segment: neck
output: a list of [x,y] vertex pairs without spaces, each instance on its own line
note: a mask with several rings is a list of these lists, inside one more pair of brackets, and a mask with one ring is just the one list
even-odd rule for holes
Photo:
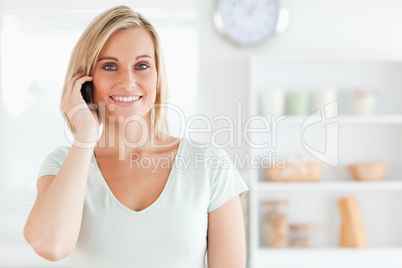
[[151,122],[150,114],[147,114],[147,116],[143,117],[135,115],[125,118],[123,116],[115,117],[109,117],[103,124],[103,131],[98,143],[98,150],[107,150],[108,154],[119,155],[119,160],[128,159],[130,154],[151,151],[153,142],[151,139],[154,134],[153,131],[153,126]]

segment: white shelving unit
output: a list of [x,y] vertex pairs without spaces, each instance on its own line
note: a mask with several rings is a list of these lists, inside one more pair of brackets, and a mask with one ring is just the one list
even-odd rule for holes
[[276,183],[268,182],[258,182],[258,191],[263,194],[270,191],[275,192],[282,191],[280,192],[289,191],[301,192],[326,191],[339,191],[346,192],[369,191],[402,191],[402,181],[370,182],[346,181],[336,182],[300,182],[302,183],[294,182],[274,182]]
[[[397,256],[402,254],[402,248],[380,248],[360,249],[334,248],[318,249],[296,250],[292,249],[280,250],[260,250],[255,256],[265,264],[265,267],[293,267],[302,268],[319,267],[332,268],[343,267],[347,268],[364,267],[370,268],[389,267],[397,267],[398,263],[395,260]],[[399,265],[401,262],[401,258],[399,258]]]
[[[366,116],[346,115],[342,115],[337,118],[337,122],[341,124],[352,124],[357,125],[362,124],[366,125],[373,124],[377,124],[375,125],[382,124],[384,125],[389,124],[402,124],[402,114],[395,115],[389,114],[387,115],[380,115]],[[301,116],[287,116],[283,123],[290,124],[297,124],[301,125],[306,118],[307,117]]]
[[[329,120],[322,119],[320,123],[306,128],[303,124],[308,116],[288,116],[282,120],[271,131],[249,134],[253,144],[268,145],[263,148],[249,147],[250,157],[266,158],[272,162],[272,157],[286,159],[295,155],[310,156],[305,146],[317,149],[327,149],[325,137],[330,130],[325,127],[329,122],[336,123],[337,150],[327,152],[338,156],[339,161],[335,167],[322,163],[323,176],[321,182],[301,183],[280,183],[267,181],[264,168],[251,168],[249,172],[250,184],[249,230],[250,268],[267,267],[321,267],[352,268],[381,267],[402,267],[402,209],[399,205],[402,201],[402,101],[402,57],[375,55],[276,55],[256,54],[249,59],[249,116],[261,115],[259,97],[260,91],[281,88],[286,92],[300,90],[314,92],[322,88],[330,86],[339,90],[339,117]],[[266,247],[262,230],[263,221],[262,202],[266,200],[285,200],[289,201],[288,221],[292,223],[307,222],[316,222],[319,226],[317,237],[317,247],[309,249],[296,248],[274,249]],[[338,246],[341,219],[337,204],[338,199],[352,195],[356,197],[369,246],[365,249],[343,248]],[[385,179],[377,182],[359,182],[353,180],[347,169],[347,165],[367,162],[386,162],[390,164],[390,169]],[[371,116],[355,116],[350,99],[353,89],[359,86],[367,86],[378,91],[378,101],[375,114]],[[256,119],[255,128],[261,127]],[[306,137],[302,143],[302,131]]]

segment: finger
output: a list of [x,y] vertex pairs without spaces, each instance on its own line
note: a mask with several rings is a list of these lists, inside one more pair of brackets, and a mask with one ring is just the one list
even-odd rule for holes
[[74,82],[73,90],[73,94],[75,92],[81,92],[82,85],[86,82],[94,80],[93,79],[93,77],[89,76],[84,76],[78,79]]
[[73,88],[76,80],[83,76],[83,74],[74,74],[76,75],[72,76],[68,84],[66,91],[71,94],[73,92]]

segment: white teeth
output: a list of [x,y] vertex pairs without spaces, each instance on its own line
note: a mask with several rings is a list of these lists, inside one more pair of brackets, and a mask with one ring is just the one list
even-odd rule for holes
[[113,99],[123,102],[131,102],[136,100],[140,98],[141,96],[124,97],[116,97],[112,96]]

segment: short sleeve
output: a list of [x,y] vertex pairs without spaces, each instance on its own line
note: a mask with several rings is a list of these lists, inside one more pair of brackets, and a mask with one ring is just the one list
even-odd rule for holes
[[37,177],[37,179],[41,178],[42,176],[49,175],[57,175],[68,153],[69,149],[68,147],[62,146],[61,147],[57,147],[54,151],[46,156],[39,170]]
[[241,199],[249,189],[231,160],[224,150],[220,149],[218,153],[210,158],[213,162],[209,164],[209,168],[214,169],[212,173],[213,175],[211,186],[210,203],[208,209],[208,213],[218,208],[225,203],[233,198],[238,194]]

